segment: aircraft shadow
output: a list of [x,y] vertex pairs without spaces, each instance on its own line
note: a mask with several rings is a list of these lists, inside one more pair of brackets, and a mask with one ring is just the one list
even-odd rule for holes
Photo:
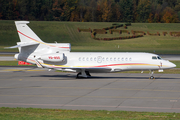
[[[102,77],[94,76],[87,79],[145,79],[151,80],[151,79],[149,79],[149,77],[132,77],[134,76],[130,77]],[[155,77],[155,79],[152,79],[152,80],[158,79],[180,79],[178,78],[173,78],[159,77]]]
[[119,76],[121,77],[114,76],[116,77],[110,76],[111,77],[103,76],[93,76],[86,78],[76,78],[76,75],[72,74],[65,74],[61,75],[43,75],[29,76],[32,77],[45,77],[52,78],[49,80],[64,80],[64,78],[68,80],[70,80],[75,79],[73,80],[80,79],[86,79],[84,80],[89,79],[122,79],[126,80],[126,79],[130,80],[129,79],[136,80],[140,79],[139,80],[145,79],[143,80],[149,80],[164,79],[180,79],[178,78],[163,77],[155,77],[155,79],[149,79],[148,75],[147,77],[142,76],[138,77],[137,76],[135,77],[131,76],[133,77],[125,77]]
[[51,78],[48,80],[77,80],[75,79],[76,77],[76,76],[69,74],[66,74],[62,75],[41,75],[29,76],[32,77],[44,77]]

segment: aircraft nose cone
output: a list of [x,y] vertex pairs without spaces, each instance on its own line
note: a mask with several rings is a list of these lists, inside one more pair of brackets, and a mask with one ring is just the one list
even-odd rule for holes
[[172,65],[173,63],[172,67],[175,68],[176,66],[173,62]]
[[174,63],[170,63],[170,67],[173,68],[177,67],[176,66]]

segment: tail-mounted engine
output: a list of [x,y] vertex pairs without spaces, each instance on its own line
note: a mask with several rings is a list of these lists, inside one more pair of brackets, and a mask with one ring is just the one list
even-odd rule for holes
[[52,54],[49,54],[41,55],[40,59],[44,61],[53,62],[63,62],[65,58],[64,55],[64,53],[56,53]]

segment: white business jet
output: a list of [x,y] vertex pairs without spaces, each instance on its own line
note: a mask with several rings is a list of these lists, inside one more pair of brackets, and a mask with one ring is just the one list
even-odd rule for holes
[[176,65],[166,60],[164,60],[159,56],[155,54],[148,53],[134,52],[70,52],[71,48],[71,47],[70,43],[46,43],[41,40],[27,25],[30,21],[15,21],[15,23],[20,40],[20,42],[18,42],[16,46],[8,47],[11,48],[17,48],[19,49],[19,53],[14,55],[17,60],[19,60],[24,61],[32,64],[36,64],[39,67],[43,68],[59,70],[64,71],[77,72],[77,78],[82,77],[87,77],[91,76],[90,73],[100,73],[115,72],[136,70],[141,71],[149,70],[150,72],[150,79],[154,79],[153,72],[154,74],[154,70],[159,70],[159,72],[163,72],[164,69],[170,69],[176,67]]

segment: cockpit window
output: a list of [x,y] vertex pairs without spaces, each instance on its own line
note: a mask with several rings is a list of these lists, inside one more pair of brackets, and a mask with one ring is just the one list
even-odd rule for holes
[[156,59],[161,60],[163,59],[159,56],[152,56],[153,61],[154,60],[158,60]]
[[154,60],[158,58],[156,56],[152,56],[152,60],[153,58]]
[[159,56],[156,57],[160,60],[163,59]]

